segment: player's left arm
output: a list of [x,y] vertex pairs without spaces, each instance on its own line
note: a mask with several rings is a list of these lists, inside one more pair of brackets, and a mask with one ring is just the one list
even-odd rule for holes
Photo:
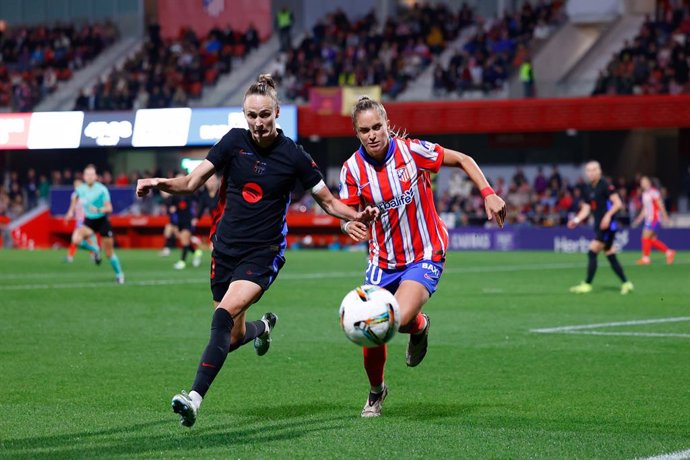
[[480,190],[485,202],[485,207],[489,221],[495,217],[498,224],[502,229],[506,213],[505,201],[495,193],[478,165],[472,157],[463,153],[449,149],[444,149],[443,164],[445,166],[457,167],[462,169]]
[[666,226],[669,224],[670,220],[669,216],[667,211],[663,200],[661,196],[657,196],[656,200],[659,211],[661,215],[663,224]]
[[611,206],[602,218],[600,225],[601,230],[605,230],[609,228],[611,224],[613,216],[620,210],[622,209],[623,205],[621,200],[617,192],[614,192],[609,195],[609,201],[611,202]]
[[373,221],[378,217],[379,212],[378,208],[371,206],[367,206],[363,211],[359,212],[341,201],[334,196],[326,185],[322,181],[310,190],[312,195],[322,209],[328,214],[343,220],[352,221],[356,221],[366,223]]

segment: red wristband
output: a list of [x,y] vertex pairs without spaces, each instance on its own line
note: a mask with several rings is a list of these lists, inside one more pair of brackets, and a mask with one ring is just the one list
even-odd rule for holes
[[488,196],[496,194],[495,193],[495,191],[490,186],[486,186],[488,187],[483,188],[480,192],[483,198],[486,199]]

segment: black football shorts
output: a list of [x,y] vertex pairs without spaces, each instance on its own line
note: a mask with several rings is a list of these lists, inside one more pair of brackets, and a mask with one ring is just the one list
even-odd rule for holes
[[286,262],[281,249],[272,245],[271,247],[249,249],[238,256],[230,256],[221,254],[214,250],[212,255],[210,277],[210,284],[214,302],[220,302],[227,291],[231,282],[239,280],[246,280],[258,284],[265,293],[275,280],[280,270]]

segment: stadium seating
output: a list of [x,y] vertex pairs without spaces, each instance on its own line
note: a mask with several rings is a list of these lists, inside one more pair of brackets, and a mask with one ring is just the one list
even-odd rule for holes
[[439,62],[435,65],[433,88],[437,96],[456,92],[460,95],[467,91],[480,91],[486,94],[503,88],[510,76],[532,52],[533,38],[545,39],[553,28],[562,21],[562,1],[548,1],[535,4],[526,1],[520,9],[486,21],[480,18],[476,20],[477,31],[461,49],[457,50],[444,68]]
[[247,30],[242,32],[228,28],[222,30],[218,28],[213,29],[204,37],[200,38],[190,29],[182,29],[176,38],[161,38],[158,27],[150,27],[148,39],[140,50],[120,67],[115,69],[92,89],[84,89],[75,103],[75,110],[95,111],[140,109],[145,108],[183,107],[191,100],[200,99],[204,88],[215,85],[220,75],[226,74],[232,70],[233,59],[243,59],[253,50],[259,47],[259,40],[256,28],[250,24]]
[[300,45],[289,50],[286,59],[277,73],[286,92],[284,97],[288,100],[307,100],[309,88],[315,86],[325,87],[344,86],[381,85],[383,94],[389,99],[395,99],[406,87],[409,81],[415,78],[433,61],[434,57],[444,50],[448,42],[456,38],[460,30],[471,23],[472,13],[466,6],[457,14],[442,4],[432,6],[415,4],[412,8],[387,20],[380,33],[373,11],[356,21],[351,21],[342,10],[337,10],[317,22],[311,33],[303,39]]
[[674,8],[665,3],[666,7],[656,20],[648,16],[642,26],[638,35],[630,42],[626,42],[622,49],[611,60],[605,68],[601,70],[591,95],[672,94],[690,93],[690,6],[679,4]]
[[118,31],[113,23],[107,21],[82,26],[70,25],[19,27],[13,27],[0,34],[0,109],[22,112],[31,111],[42,98],[56,90],[58,83],[70,79],[75,71],[84,67],[106,48],[115,42],[118,37]]

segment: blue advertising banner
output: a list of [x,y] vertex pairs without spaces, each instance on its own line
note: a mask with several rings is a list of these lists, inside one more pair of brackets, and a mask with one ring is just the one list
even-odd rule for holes
[[[579,227],[570,231],[565,227],[541,228],[506,228],[502,230],[495,228],[466,227],[449,230],[449,250],[463,251],[470,250],[497,250],[501,251],[520,250],[540,250],[565,253],[587,252],[590,242],[594,235],[592,228]],[[690,250],[690,229],[681,229],[669,228],[660,230],[660,236],[670,248],[682,250]],[[622,250],[641,250],[641,228],[630,229],[626,228],[617,232],[615,245]]]
[[[193,109],[189,129],[188,146],[208,146],[213,145],[217,142],[231,129],[237,127],[247,129],[246,120],[240,106],[220,108],[203,108]],[[281,105],[279,117],[277,121],[278,127],[283,130],[285,135],[293,140],[297,140],[297,107],[293,105]]]

